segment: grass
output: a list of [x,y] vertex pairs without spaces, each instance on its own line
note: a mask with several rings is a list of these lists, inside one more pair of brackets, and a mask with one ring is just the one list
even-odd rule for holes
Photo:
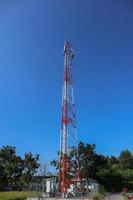
[[25,200],[27,198],[28,194],[27,192],[21,192],[16,191],[12,192],[0,192],[0,200]]

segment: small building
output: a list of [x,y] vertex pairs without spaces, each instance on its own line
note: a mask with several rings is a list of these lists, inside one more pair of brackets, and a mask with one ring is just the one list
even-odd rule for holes
[[[48,197],[54,197],[58,196],[58,181],[57,176],[51,176],[45,177],[41,176],[37,176],[35,177],[34,177],[32,182],[29,185],[29,197]],[[82,180],[83,188],[83,193],[87,195],[88,194],[93,194],[97,192],[98,192],[99,186],[98,182],[96,180],[88,179],[84,179]],[[76,196],[76,192],[75,188],[73,184],[71,184],[69,190],[68,188],[68,192],[69,196]]]

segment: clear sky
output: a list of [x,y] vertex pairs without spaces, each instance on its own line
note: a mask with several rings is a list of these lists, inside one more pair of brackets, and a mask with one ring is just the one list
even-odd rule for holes
[[72,43],[75,53],[75,57],[73,70],[74,88],[77,116],[78,139],[88,143],[95,143],[97,147],[97,151],[106,155],[118,155],[122,149],[128,149],[133,151],[133,0],[19,0],[0,0],[0,146],[8,144],[16,146],[18,153],[22,155],[29,150],[35,153],[39,153],[42,160],[48,161],[56,157],[56,153],[59,145],[59,138],[61,107],[61,95],[63,76],[63,45],[66,31],[67,37]]

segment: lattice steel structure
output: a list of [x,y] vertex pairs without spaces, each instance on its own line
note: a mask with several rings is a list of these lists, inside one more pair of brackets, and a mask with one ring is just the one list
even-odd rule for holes
[[[65,41],[64,46],[64,78],[62,94],[62,114],[61,121],[60,142],[59,162],[58,183],[58,190],[62,197],[67,197],[69,193],[75,190],[80,191],[81,191],[81,181],[79,163],[78,155],[77,138],[76,121],[76,117],[74,99],[73,93],[72,76],[72,61],[74,57],[74,51],[71,45],[68,41]],[[72,159],[70,159],[70,155],[72,151],[73,146],[77,147],[76,148],[76,152]]]

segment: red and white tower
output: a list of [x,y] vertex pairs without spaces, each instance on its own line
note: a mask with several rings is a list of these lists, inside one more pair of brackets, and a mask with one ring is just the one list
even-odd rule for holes
[[[72,61],[74,57],[74,51],[71,45],[68,41],[65,41],[64,46],[64,80],[62,94],[62,113],[61,122],[60,143],[59,162],[58,183],[58,190],[60,194],[64,197],[67,197],[71,187],[80,190],[81,184],[80,171],[79,167],[77,139],[76,120],[75,108],[73,92],[72,77]],[[72,147],[75,146],[76,148],[76,154],[73,158],[73,162],[70,158],[70,154],[72,151]]]

